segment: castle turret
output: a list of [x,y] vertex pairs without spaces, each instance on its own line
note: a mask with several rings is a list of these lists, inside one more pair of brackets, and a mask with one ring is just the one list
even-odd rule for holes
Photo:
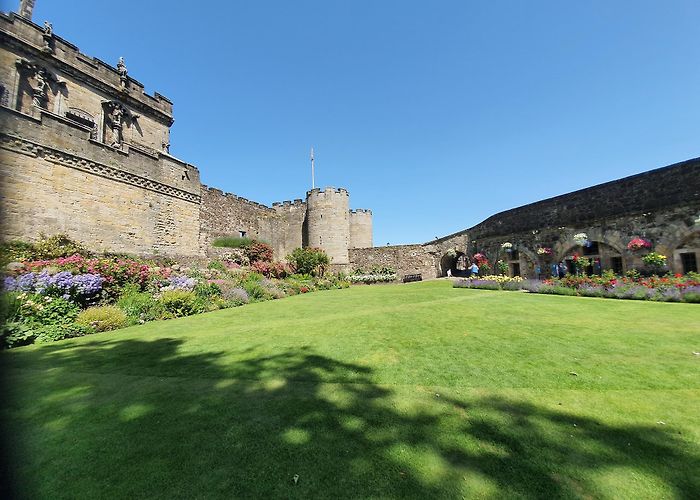
[[364,209],[350,210],[350,248],[370,248],[373,246],[372,227],[372,211]]
[[350,243],[350,227],[349,196],[347,190],[342,188],[336,189],[332,187],[328,187],[323,190],[317,188],[307,192],[307,215],[306,226],[307,236],[306,240],[307,246],[322,248],[331,257],[333,265],[344,265],[349,263],[348,250]]

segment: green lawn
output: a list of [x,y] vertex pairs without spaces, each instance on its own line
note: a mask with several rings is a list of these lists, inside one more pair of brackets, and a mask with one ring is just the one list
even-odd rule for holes
[[361,287],[310,294],[51,344],[27,347],[1,353],[10,403],[1,412],[11,432],[16,479],[28,498],[427,498],[491,497],[496,498],[700,498],[700,355],[700,305],[642,302],[455,289],[446,280],[406,285]]

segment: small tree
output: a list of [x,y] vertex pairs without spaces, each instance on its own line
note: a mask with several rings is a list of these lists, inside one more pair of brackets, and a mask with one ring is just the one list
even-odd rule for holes
[[287,260],[296,273],[303,274],[308,274],[314,276],[322,276],[330,262],[330,259],[323,249],[316,248],[296,248],[291,254],[287,256]]

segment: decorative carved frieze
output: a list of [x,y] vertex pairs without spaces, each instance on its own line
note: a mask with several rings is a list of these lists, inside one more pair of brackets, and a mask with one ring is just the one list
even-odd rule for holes
[[50,162],[121,182],[193,203],[200,204],[200,196],[150,179],[103,164],[60,150],[35,143],[31,141],[7,134],[0,134],[0,148],[33,157],[40,157]]

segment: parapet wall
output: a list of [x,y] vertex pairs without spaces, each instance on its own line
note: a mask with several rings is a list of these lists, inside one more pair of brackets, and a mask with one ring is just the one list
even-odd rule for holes
[[610,218],[616,218],[621,216],[640,215],[677,206],[700,206],[700,158],[687,161],[598,185],[495,214],[467,231],[474,240],[491,236],[554,227],[581,227]]
[[270,242],[272,238],[272,219],[276,214],[275,210],[266,206],[220,190],[203,185],[201,191],[200,220],[200,244],[202,253],[207,253],[215,239],[222,236],[244,236]]

